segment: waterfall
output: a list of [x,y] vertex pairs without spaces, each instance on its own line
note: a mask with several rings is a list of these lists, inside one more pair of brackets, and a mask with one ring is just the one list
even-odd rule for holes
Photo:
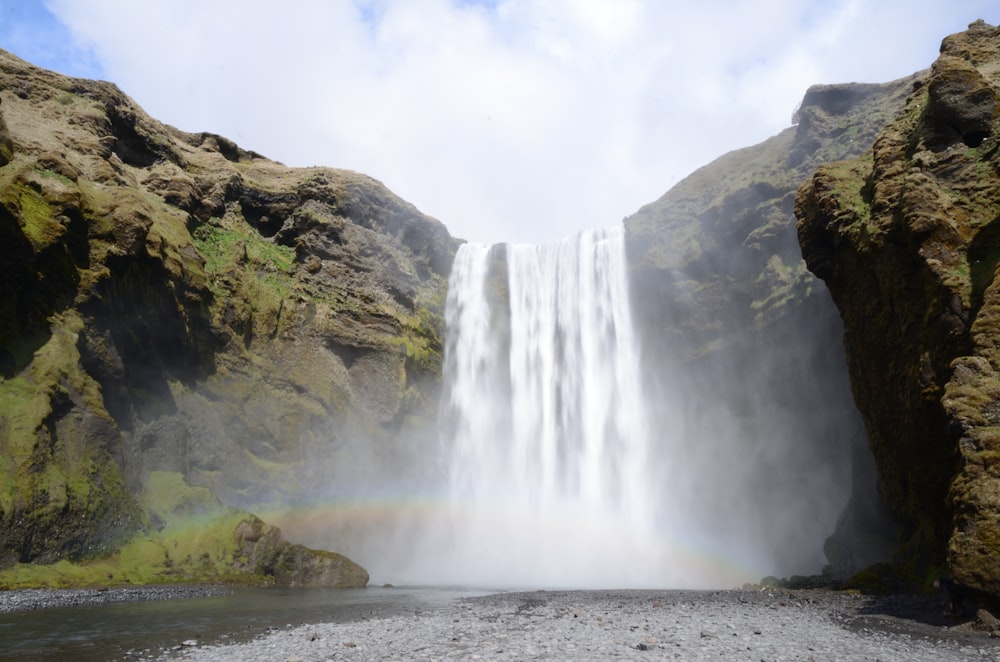
[[641,386],[638,349],[629,303],[622,229],[588,231],[548,246],[463,244],[454,261],[446,307],[445,391],[442,405],[443,449],[448,475],[448,498],[452,511],[452,531],[446,553],[453,582],[535,586],[646,585],[665,580],[665,560],[657,557],[655,495],[649,460],[649,434]]
[[828,375],[815,373],[816,342],[807,329],[783,329],[785,341],[770,346],[741,340],[735,330],[720,349],[697,357],[648,348],[650,335],[664,332],[666,351],[684,320],[684,293],[699,283],[681,274],[673,284],[679,308],[658,310],[638,328],[630,302],[623,227],[585,232],[549,246],[463,244],[455,256],[445,308],[445,346],[437,441],[423,437],[397,448],[363,445],[357,454],[368,462],[331,462],[327,474],[337,507],[308,540],[315,546],[340,549],[362,562],[378,581],[405,584],[539,588],[728,588],[769,575],[815,574],[825,564],[824,541],[835,528],[851,493],[851,445],[836,442],[860,424],[829,398]]

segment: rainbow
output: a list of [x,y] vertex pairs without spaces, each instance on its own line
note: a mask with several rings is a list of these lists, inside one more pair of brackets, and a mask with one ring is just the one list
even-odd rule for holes
[[[731,588],[759,580],[763,573],[751,564],[728,553],[705,536],[686,532],[682,535],[643,531],[622,521],[570,506],[554,514],[540,515],[521,505],[500,501],[455,504],[442,497],[388,492],[363,498],[318,499],[259,513],[267,520],[279,526],[290,541],[342,552],[369,569],[375,583],[470,585],[476,587],[708,589]],[[538,566],[535,572],[522,572],[525,567]],[[526,549],[522,541],[532,541]]]

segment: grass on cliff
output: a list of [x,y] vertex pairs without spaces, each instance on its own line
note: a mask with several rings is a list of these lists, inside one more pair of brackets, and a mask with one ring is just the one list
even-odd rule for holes
[[5,175],[0,175],[0,203],[17,219],[23,233],[30,243],[36,254],[57,241],[65,233],[66,228],[57,218],[57,210],[36,187],[30,180],[37,175],[31,165],[15,169],[12,164],[3,169],[9,172]]
[[240,219],[227,217],[222,219],[213,218],[195,228],[191,235],[194,245],[205,261],[205,270],[209,285],[214,295],[217,307],[229,306],[238,325],[248,326],[250,335],[276,333],[280,324],[284,300],[290,296],[295,286],[294,271],[294,249],[265,239],[251,226]]
[[[76,346],[77,334],[82,328],[82,321],[72,313],[54,316],[52,323],[52,334],[48,342],[35,352],[30,369],[23,374],[12,379],[0,380],[0,511],[10,513],[15,494],[24,494],[24,486],[19,481],[20,469],[36,451],[39,430],[52,411],[53,398],[78,399],[88,404],[92,411],[103,411],[102,397],[98,385],[81,369],[79,351]],[[90,489],[88,476],[80,476],[70,473],[62,477],[79,493]],[[66,452],[79,459],[82,443],[73,443],[68,449],[64,445],[54,450]],[[47,491],[50,497],[58,493],[58,488]]]
[[282,274],[289,274],[294,264],[294,248],[279,245],[264,238],[248,224],[229,222],[213,217],[207,222],[197,227],[193,234],[194,243],[206,261],[206,268],[210,273],[218,274],[241,265],[253,265]]
[[0,452],[0,512],[6,513],[11,511],[15,495],[20,494],[20,488],[14,477],[19,466],[29,458],[33,449],[35,432],[40,423],[50,411],[50,406],[47,398],[41,397],[36,386],[24,377],[17,377],[9,380],[0,380]]
[[[16,517],[23,516],[32,523],[28,535],[17,544],[30,546],[32,553],[44,556],[57,550],[44,537],[44,532],[59,530],[76,542],[80,555],[100,554],[118,546],[138,517],[138,510],[125,485],[125,481],[99,435],[102,425],[112,425],[104,410],[100,387],[81,367],[77,340],[84,323],[74,312],[53,315],[49,341],[35,352],[30,367],[19,376],[0,382],[0,520],[10,527]],[[58,425],[58,441],[52,442],[49,429],[52,411],[66,406],[80,406],[96,416],[61,415]],[[0,587],[8,584],[3,576],[16,570],[0,574]]]
[[151,472],[140,501],[151,523],[113,555],[78,563],[63,561],[48,565],[18,564],[0,572],[0,589],[79,587],[136,584],[221,582],[232,583],[266,583],[268,579],[260,575],[240,571],[234,563],[240,561],[235,533],[240,523],[252,516],[247,513],[225,506],[206,488],[190,486],[178,472]]
[[443,317],[446,294],[444,287],[429,291],[428,295],[418,298],[416,313],[404,319],[404,332],[399,342],[404,346],[408,364],[414,364],[422,370],[438,373],[441,368],[442,358],[444,321]]
[[800,260],[790,265],[784,263],[780,256],[772,255],[768,260],[764,269],[757,277],[755,281],[764,297],[754,300],[751,304],[756,324],[761,327],[776,322],[784,314],[789,303],[803,300],[812,294],[815,278],[808,271],[804,261]]

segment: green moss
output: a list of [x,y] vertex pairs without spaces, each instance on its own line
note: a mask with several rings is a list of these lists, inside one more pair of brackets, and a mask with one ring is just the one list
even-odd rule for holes
[[145,199],[139,201],[150,209],[151,222],[146,239],[147,250],[161,258],[163,264],[172,275],[196,288],[207,286],[205,270],[193,247],[193,241],[186,227],[184,213],[166,204],[159,198],[147,193]]
[[9,209],[17,218],[22,231],[31,243],[36,253],[57,241],[65,232],[65,228],[56,218],[56,211],[43,196],[40,192],[23,182],[19,181],[6,186],[0,193],[0,203]]
[[246,448],[241,448],[242,453],[248,459],[255,469],[255,474],[262,477],[267,476],[267,483],[274,483],[290,485],[295,483],[294,467],[287,464],[262,458]]
[[[206,488],[189,485],[181,474],[173,472],[152,472],[147,479],[141,502],[152,520],[159,522],[160,529],[149,536],[149,540],[161,546],[164,551],[164,574],[192,581],[201,579],[220,578],[235,574],[233,563],[237,548],[234,532],[241,521],[247,517],[246,513],[225,506]],[[138,541],[147,557],[151,555],[146,539]],[[127,558],[135,558],[138,551],[133,550]]]
[[89,233],[92,240],[99,237],[112,235],[115,226],[115,222],[112,213],[116,206],[116,191],[112,188],[99,185],[81,178],[78,185],[82,194],[81,205],[81,212],[87,220],[89,225]]
[[193,233],[194,244],[205,260],[206,270],[211,274],[221,274],[244,265],[275,274],[282,274],[287,277],[280,280],[280,286],[288,288],[291,280],[288,276],[294,265],[294,249],[271,242],[263,237],[249,225],[229,219],[212,218],[207,222],[197,227]]
[[4,430],[0,438],[0,445],[5,459],[9,459],[17,454],[19,449],[29,448],[29,442],[33,442],[34,432],[39,422],[45,418],[51,410],[48,398],[34,383],[22,375],[8,380],[0,379],[0,429]]
[[104,584],[85,567],[65,560],[53,564],[46,565],[30,564],[17,564],[13,567],[0,572],[0,589],[7,590],[42,587],[49,588],[63,588],[93,586]]
[[782,317],[789,305],[801,301],[812,293],[813,279],[809,274],[805,263],[801,260],[791,265],[785,264],[779,255],[771,255],[764,270],[756,279],[754,291],[766,295],[762,298],[754,300],[751,304],[755,321],[758,327],[773,323]]
[[163,545],[158,539],[146,534],[138,534],[113,557],[96,562],[91,565],[92,569],[103,568],[107,569],[102,574],[112,580],[116,578],[123,582],[142,584],[148,584],[164,580],[173,565]]
[[108,418],[103,406],[103,397],[98,384],[83,369],[80,364],[80,353],[77,345],[79,333],[83,331],[84,323],[75,311],[69,311],[52,317],[51,334],[49,342],[36,352],[31,368],[31,374],[35,383],[57,385],[80,399],[90,412]]
[[[0,429],[3,433],[0,443],[3,459],[0,474],[0,506],[4,512],[10,513],[19,494],[24,499],[26,486],[18,473],[35,451],[39,429],[52,411],[52,399],[55,393],[71,391],[90,405],[97,412],[103,412],[100,393],[96,384],[85,375],[79,365],[79,353],[76,347],[76,330],[81,322],[71,314],[56,317],[52,327],[53,332],[48,342],[36,352],[30,370],[24,375],[8,380],[0,380]],[[60,507],[65,505],[65,490],[54,486],[67,477],[48,465],[45,472],[35,477],[46,493],[55,498],[54,504]],[[83,479],[78,481],[81,493],[87,481]]]
[[157,471],[149,474],[144,483],[144,490],[141,501],[146,512],[164,522],[168,522],[180,517],[199,516],[216,511],[223,507],[208,488],[190,486],[181,473]]
[[884,594],[892,592],[896,585],[891,565],[884,563],[879,563],[871,566],[852,575],[844,584],[845,589],[858,591],[867,594]]
[[37,172],[41,177],[54,180],[66,186],[75,186],[75,183],[67,177],[55,171],[49,169],[41,168]]
[[397,310],[384,311],[397,319],[402,330],[399,336],[388,336],[384,339],[387,344],[398,344],[406,355],[405,370],[408,376],[415,372],[440,373],[442,362],[444,323],[444,305],[446,294],[446,287],[426,289],[417,299],[415,312],[409,313]]
[[849,161],[837,162],[823,166],[823,170],[831,175],[836,184],[832,196],[840,209],[848,211],[859,224],[864,224],[871,216],[871,199],[867,191],[866,178],[872,167],[871,152],[866,157]]
[[102,557],[76,563],[62,561],[52,564],[19,564],[0,572],[0,588],[55,587],[181,582],[190,583],[204,582],[259,583],[272,580],[252,572],[253,568],[236,568],[240,555],[235,533],[240,523],[253,516],[221,504],[208,489],[189,485],[181,474],[173,472],[152,472],[148,477],[141,501],[151,525],[131,538],[115,552]]
[[294,249],[274,243],[264,238],[241,218],[227,217],[223,219],[214,218],[196,228],[193,233],[193,243],[204,260],[206,274],[217,304],[216,315],[221,317],[223,308],[230,311],[229,316],[237,326],[250,325],[237,331],[251,337],[255,335],[276,335],[281,329],[284,301],[290,297],[296,285],[292,273],[294,265]]

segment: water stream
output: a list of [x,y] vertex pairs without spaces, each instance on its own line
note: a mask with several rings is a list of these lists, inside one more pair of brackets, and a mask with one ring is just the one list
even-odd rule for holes
[[[638,350],[630,310],[622,228],[587,231],[548,246],[463,244],[456,257],[449,286],[442,418],[452,522],[444,581],[461,583],[504,582],[526,586],[622,586],[677,585],[657,532],[663,515],[657,512],[658,493],[651,470],[649,438]],[[671,440],[659,438],[660,449]]]
[[[374,583],[545,588],[728,588],[769,575],[816,574],[825,565],[824,541],[834,530],[852,492],[851,460],[860,423],[850,401],[848,387],[816,329],[795,319],[773,327],[784,339],[770,344],[740,335],[739,311],[708,310],[732,327],[718,347],[695,358],[669,346],[679,332],[669,309],[642,316],[631,296],[623,227],[586,231],[548,246],[463,244],[455,256],[445,308],[445,345],[437,439],[400,440],[399,449],[360,447],[373,452],[368,462],[329,462],[321,466],[326,486],[315,507],[273,517],[292,541],[342,552],[368,569]],[[678,272],[675,295],[682,298],[699,283]],[[395,452],[409,453],[407,462],[382,458]],[[664,334],[653,351],[649,338]]]

